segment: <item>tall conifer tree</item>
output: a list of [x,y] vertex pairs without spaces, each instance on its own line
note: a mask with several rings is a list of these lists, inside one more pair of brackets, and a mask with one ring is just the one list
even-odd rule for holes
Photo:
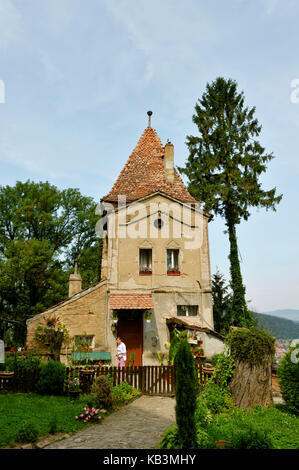
[[189,156],[185,168],[179,168],[180,172],[186,175],[189,179],[189,190],[196,199],[202,201],[205,209],[225,218],[230,245],[230,251],[229,258],[230,262],[231,284],[233,295],[232,304],[233,324],[237,326],[252,326],[252,317],[245,302],[245,289],[242,279],[237,244],[236,227],[242,219],[247,220],[250,215],[250,207],[260,207],[275,210],[282,197],[276,195],[276,188],[264,191],[259,180],[260,175],[266,171],[266,164],[273,159],[273,154],[266,153],[264,148],[257,139],[261,131],[261,126],[255,116],[255,107],[250,109],[244,105],[244,92],[237,92],[237,83],[231,79],[218,78],[207,86],[202,98],[196,103],[193,121],[197,126],[199,135],[193,136],[187,136],[187,145],[189,149]]

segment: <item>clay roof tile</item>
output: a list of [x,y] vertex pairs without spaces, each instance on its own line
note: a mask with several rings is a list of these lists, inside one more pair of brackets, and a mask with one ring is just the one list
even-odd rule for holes
[[192,203],[196,202],[185,186],[179,174],[175,171],[174,183],[168,183],[165,178],[164,167],[164,148],[156,130],[148,126],[143,133],[116,181],[111,190],[102,200],[108,202],[118,202],[118,195],[126,195],[127,202],[131,202],[159,191],[185,203]]

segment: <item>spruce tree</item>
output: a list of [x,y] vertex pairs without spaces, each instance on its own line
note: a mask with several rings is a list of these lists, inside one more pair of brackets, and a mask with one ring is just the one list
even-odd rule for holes
[[229,327],[231,323],[232,313],[232,294],[228,292],[229,288],[223,275],[218,271],[213,275],[212,280],[213,311],[214,327],[216,331],[224,335],[226,335],[229,331]]
[[196,447],[196,434],[195,417],[197,384],[193,356],[189,345],[186,339],[180,341],[174,363],[176,367],[176,389],[175,393],[176,397],[176,404],[175,408],[176,416],[176,421],[178,428],[180,442],[183,449],[190,449]]
[[189,151],[189,156],[185,167],[178,170],[189,178],[189,190],[196,199],[202,201],[205,210],[224,217],[229,237],[230,247],[229,258],[230,262],[231,286],[233,293],[232,305],[234,325],[248,327],[252,325],[252,314],[248,311],[245,299],[245,288],[243,284],[238,253],[236,227],[242,219],[247,220],[250,215],[250,208],[255,207],[276,210],[276,205],[280,202],[282,195],[276,196],[276,187],[264,192],[259,179],[260,175],[266,171],[266,164],[274,158],[272,153],[266,153],[264,148],[257,139],[261,131],[261,126],[255,116],[255,107],[250,109],[244,105],[244,92],[237,92],[237,83],[231,79],[218,78],[206,86],[206,90],[195,106],[195,113],[192,118],[198,129],[199,135],[193,136],[187,136],[187,144]]

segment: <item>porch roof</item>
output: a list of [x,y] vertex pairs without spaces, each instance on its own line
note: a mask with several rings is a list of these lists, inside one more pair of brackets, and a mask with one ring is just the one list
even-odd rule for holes
[[188,328],[192,329],[196,329],[200,331],[208,333],[216,337],[221,340],[225,339],[222,335],[210,328],[203,325],[199,317],[195,316],[185,316],[187,317],[179,316],[173,316],[163,315],[163,317],[166,321],[167,324],[174,324],[186,326]]
[[152,296],[151,292],[127,292],[125,293],[110,293],[110,299],[109,301],[110,309],[118,310],[121,309],[153,309],[154,307]]

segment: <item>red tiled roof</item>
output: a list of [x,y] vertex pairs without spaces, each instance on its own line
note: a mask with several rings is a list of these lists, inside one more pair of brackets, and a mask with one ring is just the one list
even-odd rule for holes
[[166,181],[164,173],[164,148],[156,131],[152,128],[148,126],[145,130],[111,190],[102,200],[109,202],[118,202],[118,195],[125,195],[128,202],[131,202],[159,191],[185,203],[192,203],[196,202],[194,198],[189,193],[176,169],[175,172],[175,178],[172,184]]
[[110,293],[110,299],[109,303],[110,305],[110,309],[150,309],[154,308],[154,306],[152,298],[152,294],[147,292],[146,293],[138,292],[129,292],[125,293]]

